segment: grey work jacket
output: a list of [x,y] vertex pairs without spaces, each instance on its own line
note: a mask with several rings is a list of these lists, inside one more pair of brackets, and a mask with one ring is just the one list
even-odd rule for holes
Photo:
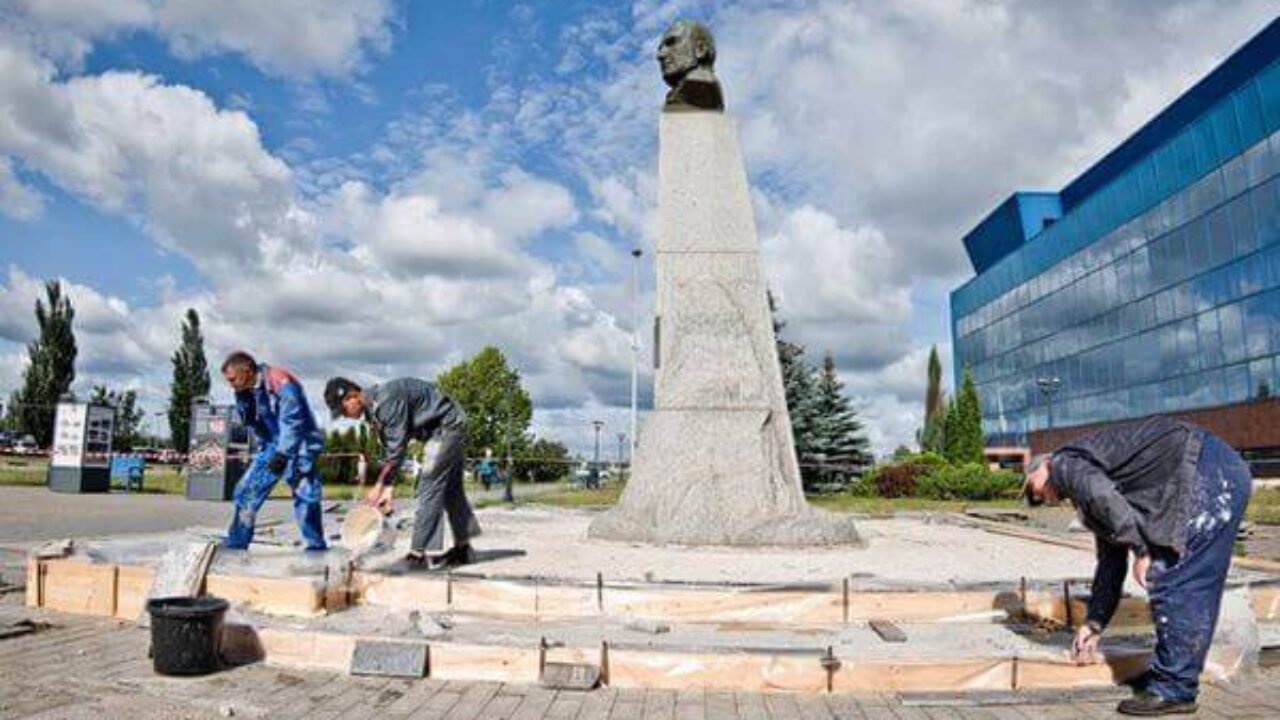
[[400,378],[367,388],[366,395],[370,405],[366,409],[366,416],[379,434],[384,454],[384,462],[392,464],[395,468],[388,477],[395,478],[406,457],[409,440],[428,440],[439,428],[465,428],[466,416],[462,409],[433,383],[415,378]]
[[1081,522],[1097,536],[1097,563],[1088,610],[1088,620],[1105,628],[1119,602],[1128,565],[1128,551],[1144,557],[1154,548],[1179,555],[1186,550],[1187,524],[1199,456],[1206,432],[1193,425],[1160,416],[1146,420],[1107,428],[1075,440],[1051,455],[1049,483],[1064,497],[1074,500]]

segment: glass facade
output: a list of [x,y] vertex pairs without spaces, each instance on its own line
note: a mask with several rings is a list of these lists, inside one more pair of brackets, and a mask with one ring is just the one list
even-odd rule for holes
[[1064,427],[1237,403],[1280,393],[1280,61],[1271,61],[1063,214],[1059,219],[952,294],[952,326],[957,377],[966,365],[973,371],[983,405],[985,430],[990,434],[1022,434],[1048,428],[1049,403],[1036,382],[1046,377],[1060,380],[1052,397],[1053,426]]

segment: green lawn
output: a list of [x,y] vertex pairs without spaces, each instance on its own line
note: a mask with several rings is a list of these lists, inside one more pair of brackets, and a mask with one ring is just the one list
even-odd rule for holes
[[885,514],[901,511],[961,512],[969,508],[981,507],[988,508],[1015,508],[1023,504],[1018,500],[966,501],[960,500],[936,500],[921,498],[894,498],[866,497],[843,494],[813,496],[808,499],[813,505],[836,512],[848,512],[872,514]]
[[561,488],[532,497],[526,502],[563,507],[578,508],[609,507],[615,504],[618,500],[624,487],[624,483],[610,483],[597,490],[575,489],[564,483]]
[[1246,512],[1246,517],[1249,521],[1259,524],[1280,525],[1280,488],[1260,488],[1255,490]]

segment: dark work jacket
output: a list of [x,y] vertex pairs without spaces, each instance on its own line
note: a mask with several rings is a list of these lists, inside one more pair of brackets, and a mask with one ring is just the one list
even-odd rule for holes
[[1082,523],[1097,536],[1098,565],[1096,569],[1088,619],[1105,627],[1118,603],[1127,569],[1127,555],[1130,550],[1143,557],[1153,550],[1180,555],[1185,550],[1188,519],[1198,460],[1205,431],[1193,425],[1161,416],[1106,428],[1080,438],[1052,453],[1049,482],[1060,495],[1074,501]]
[[441,427],[465,428],[466,414],[434,383],[412,378],[401,378],[367,388],[366,397],[370,404],[366,409],[366,416],[379,434],[384,454],[384,462],[393,465],[387,480],[394,481],[406,457],[410,439],[427,440]]

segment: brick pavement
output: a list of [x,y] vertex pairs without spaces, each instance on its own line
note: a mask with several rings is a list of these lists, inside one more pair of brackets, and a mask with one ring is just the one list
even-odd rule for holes
[[[195,680],[155,676],[146,657],[147,632],[114,621],[53,614],[43,616],[57,624],[49,630],[0,642],[0,718],[38,718],[51,720],[170,719],[211,720],[227,716],[272,719],[359,720],[367,718],[465,720],[619,720],[748,719],[967,720],[1112,717],[1114,701],[1028,704],[978,707],[905,705],[896,698],[620,689],[604,689],[588,693],[560,692],[534,686],[491,683],[369,678],[250,665]],[[1280,669],[1269,669],[1227,687],[1209,687],[1203,692],[1200,716],[1212,720],[1280,717]],[[8,599],[0,607],[0,617],[11,618],[27,613]]]

